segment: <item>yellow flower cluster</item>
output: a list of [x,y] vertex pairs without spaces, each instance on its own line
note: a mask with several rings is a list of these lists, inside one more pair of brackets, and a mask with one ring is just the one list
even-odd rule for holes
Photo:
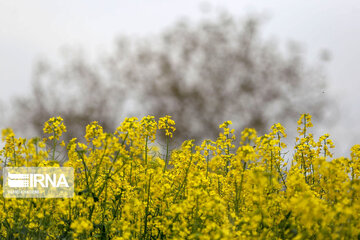
[[55,117],[57,118],[52,117],[54,118],[50,118],[45,124],[43,129],[44,133],[52,134],[52,136],[49,136],[49,140],[53,140],[54,138],[58,140],[59,140],[59,137],[63,134],[61,133],[66,132],[66,128],[61,117]]
[[174,126],[175,125],[175,121],[171,119],[171,116],[166,115],[166,116],[159,119],[159,121],[158,125],[159,129],[164,129],[165,131],[165,135],[170,137],[171,139],[173,135],[173,133],[176,130]]
[[[140,120],[127,117],[113,133],[106,133],[98,123],[94,122],[86,127],[85,142],[80,142],[75,138],[62,145],[59,139],[66,128],[60,117],[50,119],[44,126],[44,132],[50,136],[46,139],[34,138],[29,140],[16,137],[11,129],[2,130],[3,148],[0,153],[2,166],[66,166],[75,168],[75,196],[69,199],[12,199],[0,197],[0,238],[5,239],[195,239],[203,240],[214,239],[359,239],[360,232],[360,144],[351,147],[351,158],[333,158],[331,150],[335,146],[327,133],[316,140],[310,131],[312,124],[310,114],[303,114],[298,122],[298,137],[292,154],[284,142],[286,135],[284,127],[280,124],[273,125],[268,134],[259,137],[254,129],[246,129],[236,136],[229,120],[221,124],[219,137],[214,140],[205,140],[197,146],[193,140],[186,141],[172,152],[169,148],[176,124],[168,115],[156,121],[153,116],[147,116]],[[59,163],[55,157],[55,147],[67,154],[67,161]],[[165,134],[166,148],[156,142],[156,137]]]

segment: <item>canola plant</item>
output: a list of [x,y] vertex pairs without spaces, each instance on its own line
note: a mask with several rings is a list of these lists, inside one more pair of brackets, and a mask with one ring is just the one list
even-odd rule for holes
[[[284,127],[279,124],[273,125],[268,134],[259,137],[254,129],[245,129],[236,137],[229,120],[221,124],[219,137],[214,140],[205,140],[197,146],[193,140],[184,141],[181,146],[172,151],[169,147],[175,130],[175,122],[168,115],[156,121],[152,115],[140,119],[127,117],[113,133],[106,133],[98,123],[94,122],[87,126],[84,142],[73,139],[67,143],[60,139],[66,128],[61,117],[52,118],[43,125],[46,138],[18,139],[11,129],[3,129],[2,136],[4,146],[0,153],[3,167],[55,167],[60,166],[73,167],[75,176],[75,193],[73,198],[55,199],[50,198],[40,199],[0,198],[0,239],[210,239],[358,239],[360,235],[360,144],[351,147],[351,158],[333,158],[331,151],[334,146],[327,133],[316,140],[310,132],[312,126],[310,114],[303,114],[298,121],[298,134],[293,155],[284,154],[288,151],[284,139],[286,135]],[[59,162],[55,155],[60,152],[66,155],[66,162]],[[158,144],[155,140],[158,135],[163,135],[164,145]]]

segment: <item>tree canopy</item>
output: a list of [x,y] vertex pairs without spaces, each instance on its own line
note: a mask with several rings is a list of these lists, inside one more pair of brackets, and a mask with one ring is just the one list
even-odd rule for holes
[[294,46],[285,49],[278,47],[275,42],[265,39],[261,34],[261,22],[258,17],[250,17],[240,20],[228,14],[224,13],[213,19],[208,19],[198,22],[181,21],[156,36],[139,38],[121,37],[116,41],[113,51],[92,62],[75,51],[71,52],[61,65],[52,66],[47,62],[40,62],[34,74],[32,89],[29,96],[18,98],[14,103],[15,114],[14,123],[22,130],[29,130],[38,134],[42,132],[42,123],[52,116],[61,115],[73,134],[81,136],[84,131],[81,127],[97,119],[106,130],[112,131],[126,114],[144,115],[152,114],[158,117],[172,115],[177,127],[175,137],[182,139],[189,138],[200,139],[217,136],[219,124],[226,120],[233,120],[235,128],[253,127],[262,132],[269,127],[268,124],[279,121],[283,122],[306,111],[321,119],[327,100],[321,93],[325,86],[324,73],[318,64],[308,65],[303,52]]

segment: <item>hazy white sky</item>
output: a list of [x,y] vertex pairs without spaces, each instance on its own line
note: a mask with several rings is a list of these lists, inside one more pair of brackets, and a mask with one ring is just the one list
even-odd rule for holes
[[[59,49],[65,46],[80,47],[85,51],[94,54],[110,49],[115,38],[121,34],[134,35],[144,35],[158,32],[181,17],[197,19],[202,16],[199,6],[205,1],[187,0],[126,0],[109,0],[105,1],[85,0],[72,1],[68,0],[34,0],[30,1],[22,0],[0,0],[0,99],[5,100],[16,94],[26,94],[29,90],[32,68],[37,60],[44,57],[51,60],[56,60],[59,56]],[[360,1],[356,0],[296,0],[227,0],[217,1],[213,0],[208,2],[213,9],[225,9],[240,17],[250,13],[260,13],[270,17],[264,27],[266,36],[276,39],[281,45],[293,40],[299,42],[305,49],[310,59],[315,59],[320,51],[324,49],[330,50],[332,58],[327,70],[329,83],[329,89],[326,94],[332,94],[337,100],[339,108],[339,120],[336,125],[331,127],[330,132],[336,140],[341,139],[349,144],[360,143],[359,109],[360,97],[358,93],[360,89],[360,66]]]

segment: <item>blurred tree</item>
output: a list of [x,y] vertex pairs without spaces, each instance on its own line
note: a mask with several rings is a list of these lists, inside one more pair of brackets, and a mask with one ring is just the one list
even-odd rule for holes
[[139,39],[129,39],[122,36],[116,43],[115,50],[95,65],[88,64],[81,56],[72,56],[66,60],[64,66],[52,69],[45,64],[40,64],[33,82],[33,89],[30,96],[18,100],[15,105],[17,110],[14,119],[18,119],[22,114],[24,122],[17,125],[33,129],[40,133],[43,122],[53,115],[61,115],[72,133],[83,135],[84,125],[96,119],[108,130],[115,127],[116,123],[120,120],[119,116],[125,112],[133,114],[152,114],[156,116],[172,115],[177,124],[176,136],[180,140],[187,138],[201,139],[207,137],[215,137],[218,133],[218,125],[226,120],[233,120],[235,128],[254,127],[262,133],[271,124],[279,121],[283,122],[303,112],[308,112],[319,118],[323,115],[327,101],[326,96],[322,95],[325,85],[321,64],[307,65],[302,51],[293,43],[286,51],[277,47],[275,43],[264,39],[260,34],[260,22],[258,17],[250,17],[241,21],[235,19],[227,13],[219,15],[216,19],[208,19],[196,24],[181,21],[155,37]]
[[123,108],[121,104],[124,100],[124,88],[117,88],[115,82],[111,81],[107,73],[102,71],[102,67],[98,65],[92,65],[86,61],[82,54],[74,51],[66,52],[63,66],[53,69],[47,62],[39,62],[34,73],[34,77],[32,81],[32,89],[30,95],[16,98],[14,104],[14,112],[12,122],[20,131],[26,134],[33,134],[42,135],[44,122],[53,116],[61,116],[64,120],[67,127],[70,133],[65,135],[68,140],[74,137],[84,136],[86,125],[94,121],[99,121],[105,130],[112,131],[118,117],[119,110]]

